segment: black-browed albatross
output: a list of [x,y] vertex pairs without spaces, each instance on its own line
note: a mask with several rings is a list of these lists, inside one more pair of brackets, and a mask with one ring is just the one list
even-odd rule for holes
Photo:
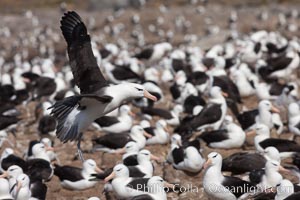
[[80,88],[80,95],[72,96],[57,102],[52,106],[52,115],[56,118],[58,123],[57,128],[57,137],[63,142],[77,140],[78,153],[81,160],[84,160],[80,147],[80,143],[83,131],[96,119],[110,112],[120,106],[123,101],[138,98],[145,97],[155,101],[157,100],[155,96],[151,95],[142,85],[131,83],[124,83],[117,85],[109,85],[105,79],[99,68],[91,47],[91,40],[86,28],[85,24],[81,21],[81,17],[74,11],[66,12],[61,21],[61,29],[68,46],[68,52],[71,68],[76,85]]

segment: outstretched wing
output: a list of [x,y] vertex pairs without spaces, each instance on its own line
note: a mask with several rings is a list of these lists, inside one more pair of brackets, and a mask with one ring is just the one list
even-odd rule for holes
[[66,98],[62,100],[57,102],[52,106],[48,109],[52,109],[51,113],[57,120],[56,134],[59,139],[64,142],[70,141],[77,140],[81,137],[79,131],[80,123],[83,123],[76,117],[81,111],[86,109],[90,104],[96,104],[94,102],[101,103],[97,105],[109,103],[113,98],[109,96],[101,96],[90,94],[83,94],[85,95],[71,96]]
[[104,77],[99,68],[95,57],[92,51],[91,45],[91,41],[90,37],[87,33],[86,25],[81,21],[81,17],[74,11],[69,12],[65,13],[61,20],[61,27],[62,33],[67,43],[68,47],[68,52],[71,68],[74,78],[76,84],[80,89],[82,94],[86,94],[93,93],[103,87],[108,85],[108,84]]

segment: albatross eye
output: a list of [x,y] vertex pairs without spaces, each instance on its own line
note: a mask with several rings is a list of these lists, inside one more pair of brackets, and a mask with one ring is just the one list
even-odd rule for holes
[[143,89],[137,88],[135,86],[135,90],[136,89],[139,91],[143,91]]
[[213,156],[213,158],[217,157],[218,154],[217,154]]

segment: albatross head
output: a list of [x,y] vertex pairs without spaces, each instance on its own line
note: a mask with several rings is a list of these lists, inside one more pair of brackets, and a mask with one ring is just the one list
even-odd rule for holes
[[208,157],[208,158],[205,164],[204,165],[204,169],[208,168],[209,167],[214,165],[218,165],[222,166],[222,157],[219,153],[215,152],[213,152],[209,154]]
[[113,172],[103,180],[106,182],[106,183],[111,180],[115,178],[122,177],[129,177],[129,172],[128,167],[127,167],[123,164],[119,164],[117,165],[113,168]]
[[137,159],[139,163],[143,163],[145,160],[146,162],[152,160],[160,161],[160,158],[152,154],[151,153],[149,150],[143,149],[145,150],[142,150],[138,153],[137,158]]
[[[153,95],[150,94],[142,85],[133,83],[124,83],[123,86],[123,92],[127,93],[128,94],[130,99],[140,98],[144,97],[149,99],[153,101],[157,101],[157,98]],[[121,90],[120,92],[122,92]]]
[[99,168],[94,160],[90,159],[86,160],[83,164],[83,170],[87,172],[88,173],[95,173],[95,172],[99,173],[103,173],[103,171]]
[[22,188],[27,188],[27,187],[29,188],[30,181],[29,177],[25,174],[20,174],[17,178],[17,191],[20,192],[18,191]]
[[7,178],[5,177],[11,178],[15,178],[15,179],[21,174],[23,174],[23,172],[22,168],[16,165],[14,165],[10,166],[7,170],[8,171],[3,171],[3,173],[0,177],[1,178]]

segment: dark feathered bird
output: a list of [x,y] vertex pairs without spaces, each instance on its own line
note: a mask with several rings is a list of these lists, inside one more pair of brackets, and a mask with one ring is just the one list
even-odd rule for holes
[[56,175],[60,180],[61,181],[68,180],[74,182],[78,181],[79,180],[83,179],[83,176],[81,175],[82,169],[80,168],[75,167],[71,166],[60,166],[56,164],[54,164],[54,175]]
[[47,116],[43,116],[40,120],[38,126],[38,130],[40,134],[44,135],[49,133],[50,132],[55,131],[56,127],[56,120],[53,116],[45,115]]
[[21,119],[16,116],[8,116],[1,114],[0,115],[0,130],[2,130],[6,128],[19,122]]
[[255,153],[243,152],[239,152],[231,155],[226,158],[223,159],[222,166],[222,171],[228,171],[232,173],[233,175],[240,174],[241,174],[252,171],[252,170],[256,170],[264,168],[266,161],[266,160],[261,154]]

